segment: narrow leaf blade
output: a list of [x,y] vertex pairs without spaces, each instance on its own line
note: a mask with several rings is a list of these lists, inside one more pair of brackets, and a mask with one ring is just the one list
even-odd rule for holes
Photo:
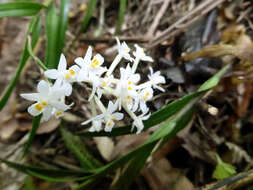
[[96,168],[101,165],[88,151],[85,147],[85,145],[78,136],[75,136],[73,135],[62,126],[61,127],[61,134],[64,141],[67,147],[71,152],[75,154],[75,155],[78,159],[79,160],[82,167],[87,170]]
[[8,3],[1,3],[0,6],[0,18],[5,17],[25,16],[31,16],[36,15],[42,8],[46,8],[45,7],[43,4],[32,2],[10,2]]
[[58,18],[56,12],[56,8],[54,3],[52,3],[49,7],[46,16],[46,52],[45,63],[48,69],[50,69],[57,68],[59,59],[59,55],[57,53],[57,48],[58,24]]

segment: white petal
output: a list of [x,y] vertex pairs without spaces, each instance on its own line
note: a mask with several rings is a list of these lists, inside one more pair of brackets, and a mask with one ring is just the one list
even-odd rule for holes
[[[86,54],[84,58],[84,62],[90,61],[92,56],[92,48],[93,47],[89,46],[86,52]],[[86,62],[86,64],[87,64],[87,63]]]
[[117,43],[118,49],[119,50],[121,45],[120,44],[119,38],[117,37],[115,37]]
[[153,61],[152,57],[148,56],[143,56],[141,59],[141,60],[149,62],[153,62],[154,60]]
[[96,74],[96,75],[100,76],[105,72],[108,70],[104,67],[99,67],[98,69],[97,67]]
[[165,90],[161,87],[157,85],[154,85],[154,89],[155,88],[163,92],[165,92]]
[[43,111],[42,113],[43,113],[41,120],[41,122],[46,121],[48,121],[50,118],[52,114],[52,107],[51,106],[47,106]]
[[94,126],[92,126],[89,128],[89,132],[95,132],[96,130]]
[[97,91],[98,99],[100,99],[102,95],[102,90],[99,88],[97,88]]
[[49,83],[44,80],[42,80],[38,83],[37,87],[37,91],[43,95],[47,95],[49,92],[50,87]]
[[70,106],[67,105],[59,101],[50,101],[50,105],[51,105],[56,108],[56,109],[65,111],[71,108],[70,107]]
[[117,113],[113,113],[112,116],[113,118],[114,116],[115,120],[122,120],[124,116],[124,114],[119,112],[115,112]]
[[94,120],[93,123],[93,127],[96,129],[94,130],[98,132],[102,130],[101,129],[102,124],[101,120]]
[[[113,127],[115,124],[113,121],[109,120],[106,124],[105,129],[104,128],[105,132],[111,132]],[[110,122],[110,127],[109,125]]]
[[114,105],[112,101],[109,101],[107,110],[109,113],[113,113],[114,111]]
[[81,69],[78,74],[77,79],[78,82],[80,82],[84,81],[88,79],[88,71],[85,69]]
[[101,114],[97,115],[97,116],[85,121],[81,123],[81,125],[85,125],[91,122],[92,121],[98,121],[102,122],[102,118],[104,117],[104,114]]
[[134,124],[137,128],[137,130],[136,134],[138,134],[143,130],[144,126],[142,120],[138,119],[134,121],[133,126]]
[[75,59],[74,62],[80,66],[83,67],[85,64],[85,62],[83,58],[81,57],[79,57]]
[[72,92],[72,85],[70,83],[66,82],[63,84],[63,88],[65,89],[65,94],[66,96],[70,96]]
[[41,99],[41,95],[38,93],[28,93],[26,94],[20,94],[21,97],[27,100],[34,101],[40,101]]
[[75,71],[75,73],[79,73],[77,72],[81,69],[76,65],[74,65],[70,67],[69,70],[71,69]]
[[57,79],[59,75],[57,70],[55,69],[51,69],[44,72],[44,73],[47,78],[53,79]]
[[143,113],[147,112],[148,108],[145,102],[144,101],[140,101],[140,106],[141,110]]
[[151,115],[151,113],[147,114],[147,115],[142,117],[142,120],[147,120]]
[[138,74],[134,74],[130,76],[129,80],[136,84],[138,81],[139,83],[140,77],[140,75]]
[[103,64],[104,60],[104,59],[100,54],[96,54],[93,59],[94,61],[96,58],[97,62],[98,60],[99,66]]
[[81,125],[85,125],[91,122],[93,119],[88,119],[90,120],[87,120],[81,123]]
[[64,54],[61,54],[60,59],[58,66],[58,71],[65,71],[67,67],[67,62],[65,57]]
[[28,107],[28,113],[29,113],[33,116],[37,116],[42,113],[43,110],[39,111],[35,108],[35,106],[37,103],[33,104],[32,105]]

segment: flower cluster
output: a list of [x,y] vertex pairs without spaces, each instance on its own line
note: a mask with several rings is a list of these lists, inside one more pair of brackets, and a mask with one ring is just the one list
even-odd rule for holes
[[[37,88],[38,93],[20,94],[23,98],[36,102],[29,107],[28,111],[31,115],[36,116],[42,113],[42,121],[48,121],[53,114],[56,118],[63,116],[64,112],[71,108],[72,105],[65,105],[65,97],[71,95],[72,91],[72,84],[75,82],[80,82],[87,83],[92,86],[91,93],[89,97],[90,104],[93,111],[94,117],[82,123],[84,125],[92,123],[89,131],[101,131],[103,128],[106,132],[110,132],[114,126],[116,121],[122,120],[125,117],[121,110],[123,108],[128,115],[133,119],[132,126],[137,128],[137,133],[140,133],[144,127],[143,120],[149,119],[150,113],[146,102],[151,100],[155,89],[162,91],[165,90],[158,85],[166,82],[165,79],[158,71],[154,73],[152,68],[150,68],[150,73],[148,76],[149,81],[139,84],[141,78],[140,74],[136,73],[136,70],[140,61],[144,61],[153,62],[153,59],[145,54],[144,49],[135,44],[136,51],[133,52],[134,59],[130,53],[130,49],[125,42],[121,43],[116,37],[118,53],[114,60],[111,64],[109,68],[103,67],[104,59],[101,54],[97,54],[92,57],[92,47],[89,47],[84,57],[77,57],[74,61],[76,64],[67,69],[66,57],[62,54],[60,58],[59,64],[57,69],[51,69],[44,72],[45,76],[50,79],[54,79],[54,84],[44,80],[39,82]],[[114,78],[113,73],[115,69],[122,59],[126,59],[129,62],[125,68],[120,68],[120,79]],[[110,97],[114,97],[114,99],[109,101],[107,109],[100,100],[102,96]],[[95,102],[102,113],[98,115],[95,115],[96,110],[94,102]]]

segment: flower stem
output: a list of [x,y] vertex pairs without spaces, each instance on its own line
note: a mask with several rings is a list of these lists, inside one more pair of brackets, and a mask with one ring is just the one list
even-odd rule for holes
[[100,100],[96,95],[94,95],[94,99],[99,108],[102,112],[103,113],[107,112],[106,111],[106,109],[103,104]]
[[137,68],[140,61],[140,59],[136,57],[134,61],[134,63],[132,67],[132,73],[135,73]]
[[106,74],[107,77],[111,75],[114,70],[119,63],[121,61],[122,57],[119,53],[115,58],[111,65],[110,66],[110,67]]

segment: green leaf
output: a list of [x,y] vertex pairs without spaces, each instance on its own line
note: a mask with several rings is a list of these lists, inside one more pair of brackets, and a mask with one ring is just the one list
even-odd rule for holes
[[225,178],[229,177],[235,174],[236,172],[236,171],[235,167],[227,163],[223,162],[219,156],[217,154],[216,156],[218,163],[216,166],[216,167],[213,173],[212,177],[216,179],[221,180]]
[[145,166],[146,161],[152,152],[157,143],[153,143],[157,137],[159,139],[158,135],[159,136],[164,136],[164,140],[160,146],[160,147],[164,144],[175,135],[188,124],[192,117],[194,112],[193,109],[188,110],[185,114],[180,117],[182,118],[178,118],[177,121],[173,120],[170,120],[163,125],[160,129],[153,134],[145,144],[147,144],[144,149],[136,153],[136,154],[132,159],[127,165],[114,187],[114,189],[120,189],[123,187],[128,190],[128,187],[139,174],[140,170]]
[[85,170],[97,168],[98,167],[102,165],[88,152],[88,151],[85,147],[85,145],[78,136],[75,136],[73,135],[62,126],[61,127],[61,134],[64,141],[67,147],[71,152],[75,154],[75,155],[78,159],[79,160],[81,165]]
[[217,183],[208,188],[208,190],[218,190],[222,188],[220,187],[222,187],[234,184],[240,182],[238,181],[247,180],[252,177],[249,176],[252,176],[253,172],[253,170],[251,170],[249,171],[240,173],[240,174],[230,177],[229,177],[217,182]]
[[33,141],[37,130],[39,126],[42,114],[40,114],[40,115],[33,118],[32,128],[30,132],[29,137],[24,149],[23,158],[26,155],[31,145],[32,141]]
[[71,170],[48,168],[44,168],[33,166],[29,166],[12,162],[8,161],[5,160],[0,158],[0,162],[2,162],[9,166],[10,167],[15,169],[19,171],[38,178],[50,181],[59,182],[74,181],[83,179],[83,177],[78,177],[81,176],[87,175],[87,172],[79,170]]
[[200,91],[204,91],[212,88],[216,86],[219,82],[222,76],[231,68],[232,64],[228,64],[225,66],[217,73],[212,77],[209,79],[203,84],[201,86],[198,90],[200,93]]
[[45,7],[43,4],[32,2],[10,2],[8,3],[1,3],[0,6],[0,18],[5,17],[23,16],[31,16],[36,15],[42,8],[46,8]]
[[56,8],[54,3],[52,3],[49,7],[46,16],[46,52],[45,63],[48,68],[48,69],[52,69],[57,68],[59,60],[59,56],[57,52],[57,43],[60,43],[57,41],[58,31],[58,18],[56,12]]
[[118,21],[115,32],[115,35],[118,35],[120,31],[123,21],[126,8],[127,2],[127,0],[120,0],[120,7]]
[[69,4],[70,0],[61,0],[60,9],[59,19],[58,28],[58,33],[56,37],[58,38],[57,43],[57,53],[59,57],[62,52],[64,45],[65,40],[65,36],[69,20]]
[[[1,111],[7,102],[16,84],[23,69],[29,57],[28,47],[27,49],[28,42],[26,41],[24,50],[15,75],[14,77],[5,91],[2,96],[0,102],[0,111]],[[41,23],[38,15],[31,20],[29,27],[28,34],[31,34],[32,38],[32,43],[31,41],[32,47],[33,48],[34,48],[38,40],[40,34],[41,28]]]
[[83,21],[81,25],[81,27],[79,33],[79,34],[85,31],[86,30],[90,20],[93,12],[96,7],[97,1],[98,0],[90,0],[88,5],[87,12]]
[[24,182],[24,190],[36,190],[36,187],[33,181],[33,178],[29,176],[27,177],[26,178]]

